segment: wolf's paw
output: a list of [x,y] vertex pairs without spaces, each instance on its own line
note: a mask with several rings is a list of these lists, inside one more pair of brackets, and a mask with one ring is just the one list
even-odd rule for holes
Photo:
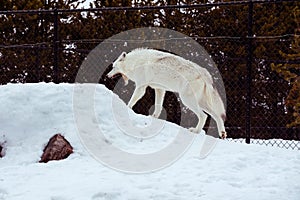
[[193,133],[199,133],[199,130],[196,128],[192,128],[194,127],[188,129],[188,130]]
[[220,135],[220,136],[221,139],[225,139],[227,137],[227,133],[224,131],[222,131]]

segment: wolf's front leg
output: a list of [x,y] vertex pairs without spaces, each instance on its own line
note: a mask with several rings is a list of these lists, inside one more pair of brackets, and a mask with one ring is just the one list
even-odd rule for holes
[[153,114],[152,115],[153,117],[158,118],[160,115],[163,107],[163,103],[165,94],[165,90],[161,89],[157,89],[156,87],[155,92],[155,109]]
[[198,118],[198,123],[196,127],[194,128],[189,128],[189,131],[196,133],[199,133],[203,128],[206,122],[208,116],[201,110],[196,114]]
[[128,103],[129,108],[133,109],[131,108],[136,104],[138,100],[142,98],[145,93],[146,89],[146,86],[139,86],[141,87],[136,87],[130,100]]

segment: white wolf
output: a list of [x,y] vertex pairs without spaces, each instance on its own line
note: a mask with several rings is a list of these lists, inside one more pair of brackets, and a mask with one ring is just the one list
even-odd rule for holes
[[207,116],[203,111],[209,114],[216,121],[218,129],[219,135],[222,139],[226,138],[226,133],[224,123],[226,117],[224,105],[218,92],[213,85],[213,79],[207,70],[192,62],[176,55],[152,49],[136,49],[127,54],[124,51],[113,64],[113,69],[106,75],[110,78],[117,74],[121,74],[126,84],[127,84],[129,79],[135,82],[136,87],[128,104],[131,109],[144,94],[147,87],[149,86],[155,90],[155,107],[153,116],[158,118],[161,112],[165,93],[167,91],[177,92],[183,103],[197,115],[199,122],[195,128],[188,129],[193,132],[200,132],[206,122]]

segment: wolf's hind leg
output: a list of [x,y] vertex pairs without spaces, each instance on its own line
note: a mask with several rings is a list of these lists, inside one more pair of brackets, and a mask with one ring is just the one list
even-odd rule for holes
[[216,116],[215,119],[216,120],[219,133],[219,137],[223,139],[224,139],[228,136],[227,135],[224,124],[224,119],[223,121],[222,116]]
[[217,124],[217,128],[219,133],[219,137],[223,139],[225,139],[227,137],[227,133],[226,132],[224,123],[225,121],[225,114],[221,114],[211,111],[210,113],[208,110],[207,114],[208,112],[214,120],[215,120]]
[[129,108],[133,109],[131,108],[136,104],[138,100],[142,98],[145,93],[146,89],[146,86],[139,86],[141,87],[136,87],[130,100],[128,103]]
[[158,118],[160,115],[163,107],[163,103],[165,94],[165,90],[161,89],[157,89],[156,87],[155,92],[155,109],[153,114],[152,115],[153,117]]

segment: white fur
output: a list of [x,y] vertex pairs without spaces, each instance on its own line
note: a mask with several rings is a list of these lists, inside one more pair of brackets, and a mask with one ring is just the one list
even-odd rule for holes
[[183,58],[172,54],[151,49],[136,49],[127,54],[124,51],[113,64],[113,69],[109,72],[108,77],[111,77],[120,72],[127,85],[129,79],[135,82],[136,87],[128,104],[131,109],[144,94],[148,85],[155,90],[155,108],[153,116],[158,118],[162,110],[163,101],[166,91],[170,91],[178,93],[183,103],[197,115],[199,122],[195,128],[190,128],[190,131],[199,133],[204,126],[207,116],[203,111],[209,114],[217,123],[219,136],[225,139],[226,135],[224,124],[225,116],[225,110],[224,105],[217,91],[213,86],[213,81],[211,76],[207,70],[194,63]]

